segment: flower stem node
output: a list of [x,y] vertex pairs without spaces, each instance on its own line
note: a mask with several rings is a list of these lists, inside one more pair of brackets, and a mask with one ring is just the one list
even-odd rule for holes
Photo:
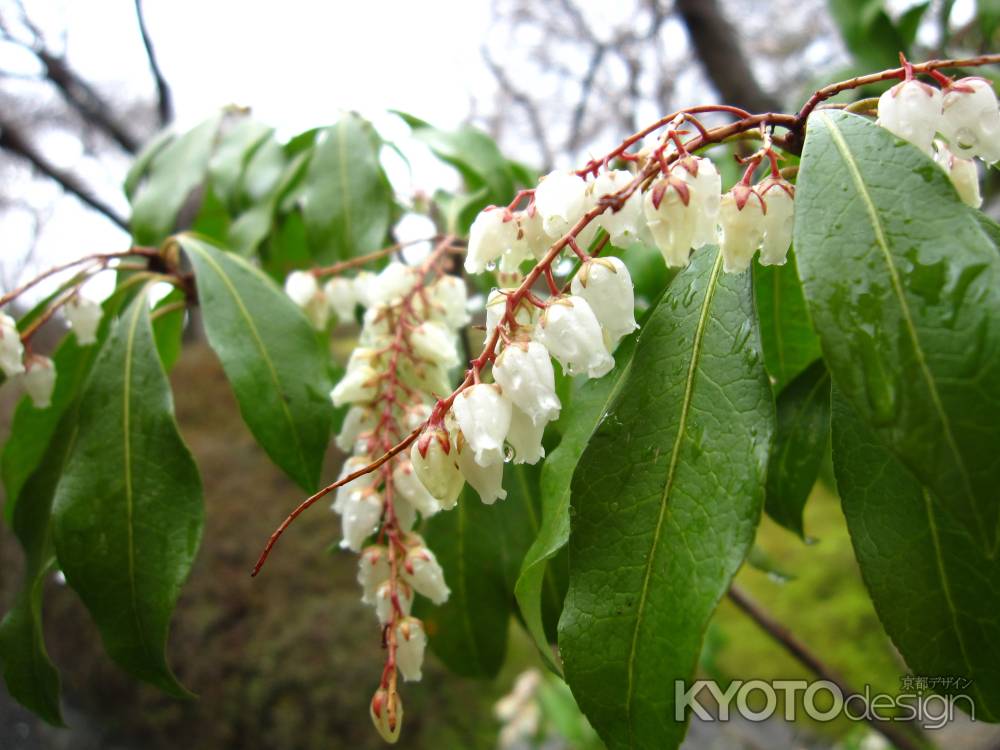
[[562,366],[566,373],[570,375],[585,373],[591,378],[602,377],[614,367],[614,359],[608,351],[598,320],[587,301],[579,296],[571,295],[550,300],[535,331],[535,337]]
[[536,341],[510,343],[499,355],[493,366],[493,377],[508,399],[537,425],[542,425],[557,418],[560,412],[561,404],[555,392],[554,371],[549,353],[544,346]]
[[881,95],[878,105],[878,118],[877,123],[899,137],[908,141],[930,155],[932,141],[935,134],[942,126],[942,95],[940,90],[930,85],[914,79],[910,79],[897,84]]
[[24,365],[23,361],[24,349],[17,326],[16,321],[9,315],[0,313],[0,368],[9,379],[24,372]]
[[764,203],[760,196],[754,189],[742,184],[738,184],[722,198],[719,215],[719,223],[721,230],[720,246],[723,257],[723,268],[728,273],[738,273],[746,270],[763,238],[764,230]]
[[427,637],[421,621],[414,617],[405,617],[396,625],[396,661],[399,669],[406,681],[420,681],[422,677],[422,666],[427,643]]
[[954,82],[947,88],[942,104],[943,111],[940,131],[949,141],[952,150],[958,157],[966,158],[978,157],[989,164],[1000,160],[1000,110],[992,84],[984,78],[968,77]]
[[609,351],[614,351],[621,339],[638,328],[634,315],[634,289],[627,267],[618,257],[595,258],[585,262],[571,282],[571,293],[587,301],[595,315],[605,334],[605,342]]
[[457,458],[447,431],[441,426],[426,428],[413,444],[410,454],[411,463],[418,479],[431,496],[437,500],[443,510],[449,510],[455,506],[464,483],[463,476],[456,463]]
[[390,691],[385,688],[379,688],[374,695],[370,704],[370,714],[373,724],[383,740],[390,744],[394,744],[399,740],[403,719],[403,710],[401,701],[396,690]]
[[87,346],[96,342],[98,328],[103,316],[103,309],[98,302],[87,297],[78,292],[69,301],[65,307],[65,314],[79,345]]
[[467,388],[458,395],[452,407],[457,424],[475,457],[475,462],[484,468],[504,461],[503,444],[511,424],[511,402],[503,396],[499,385],[480,383]]
[[45,409],[51,406],[51,401],[56,379],[56,371],[53,361],[47,357],[39,355],[32,355],[27,358],[24,371],[20,376],[24,390],[32,401],[34,406],[39,409]]

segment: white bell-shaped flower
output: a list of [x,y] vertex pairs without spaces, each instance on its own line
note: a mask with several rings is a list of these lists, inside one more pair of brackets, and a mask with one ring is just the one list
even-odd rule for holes
[[322,288],[330,307],[341,322],[350,322],[354,320],[354,313],[358,300],[355,284],[352,280],[341,277],[335,277],[328,280]]
[[[362,475],[338,487],[331,508],[338,513],[342,513],[347,498],[354,493],[364,491],[371,487],[377,476],[376,471]],[[373,460],[371,456],[363,454],[349,457],[344,463],[336,481],[340,481],[368,466]]]
[[77,293],[69,301],[64,308],[67,319],[79,344],[85,346],[95,343],[99,325],[103,316],[103,308],[98,302],[85,296],[81,293]]
[[389,317],[387,309],[381,305],[367,308],[363,316],[362,328],[359,340],[361,346],[372,348],[383,348],[392,340],[392,333],[389,327]]
[[535,207],[516,213],[518,227],[517,244],[527,253],[527,257],[533,257],[537,260],[541,260],[552,246],[552,240],[545,231],[543,218]]
[[503,208],[489,207],[477,216],[470,228],[468,249],[464,269],[471,274],[482,273],[516,242],[517,234],[517,225],[509,211]]
[[[388,580],[379,586],[375,596],[375,607],[376,615],[381,626],[387,625],[392,619],[394,609],[392,593],[392,581]],[[413,590],[407,583],[401,580],[396,581],[396,596],[401,612],[404,617],[410,614],[414,597]]]
[[515,406],[512,410],[511,424],[507,436],[507,440],[513,450],[513,464],[536,464],[545,454],[542,441],[546,423],[535,423],[530,416]]
[[935,160],[948,175],[963,202],[974,208],[978,208],[982,205],[978,169],[973,159],[964,159],[957,156],[940,140],[936,140],[934,144],[935,148]]
[[410,387],[437,396],[442,396],[452,392],[452,385],[446,368],[434,362],[420,362],[416,363],[408,361],[400,363],[398,373],[401,381]]
[[0,313],[0,368],[8,378],[23,373],[25,368],[23,362],[24,350],[16,322],[10,315]]
[[[493,289],[488,296],[485,307],[486,317],[485,325],[486,329],[486,339],[489,340],[498,324],[503,318],[506,311],[508,295],[514,291],[513,289]],[[525,299],[521,299],[514,313],[514,318],[519,327],[530,327],[534,325],[538,315],[538,308]]]
[[404,532],[410,532],[416,523],[417,519],[417,509],[401,494],[397,492],[393,497],[392,504],[392,510],[396,525]]
[[747,269],[763,237],[764,225],[764,214],[763,203],[758,193],[751,188],[738,184],[734,189],[723,196],[720,208],[719,221],[722,232],[720,247],[723,257],[723,268],[728,273],[738,273]]
[[586,210],[587,204],[587,182],[573,172],[555,171],[542,178],[534,194],[535,210],[541,215],[544,231],[552,238],[562,237],[576,223]]
[[475,456],[476,462],[481,466],[488,466],[503,461],[503,443],[510,426],[511,414],[511,403],[502,394],[498,385],[480,383],[466,388],[456,397],[452,407],[457,423]]
[[690,190],[695,213],[695,227],[692,239],[692,247],[697,248],[718,243],[717,225],[722,193],[722,183],[721,176],[712,160],[705,157],[687,157],[679,164],[681,171],[676,172],[682,175]]
[[690,192],[683,177],[677,184],[664,179],[645,192],[643,200],[643,208],[649,230],[668,267],[683,267],[688,264],[696,230],[698,225],[696,207],[690,199]]
[[451,328],[456,330],[468,324],[470,317],[467,309],[468,301],[466,285],[462,278],[450,275],[443,275],[428,289],[429,297],[443,321]]
[[[645,222],[642,210],[642,195],[637,189],[625,202],[618,211],[614,211],[609,207],[595,218],[594,223],[608,233],[612,244],[620,247],[627,246],[638,239],[639,229]],[[626,170],[610,170],[599,173],[588,185],[595,205],[603,197],[620,192],[633,180],[634,176]]]
[[535,337],[562,366],[565,372],[570,375],[585,373],[590,377],[600,377],[608,373],[614,366],[614,360],[607,349],[598,320],[586,300],[581,297],[573,295],[550,300],[534,333]]
[[766,210],[763,220],[763,240],[761,245],[760,260],[761,265],[784,265],[792,240],[794,224],[794,187],[784,178],[767,178],[757,189],[758,194],[762,196],[766,205]]
[[458,443],[457,462],[464,478],[477,493],[484,504],[491,505],[499,499],[505,499],[507,494],[502,485],[503,471],[504,464],[502,460],[487,466],[480,465],[475,459],[474,453],[470,446],[466,443],[463,435],[459,433],[456,442]]
[[947,90],[943,98],[943,116],[940,130],[948,138],[952,151],[958,156],[964,158],[978,157],[989,163],[1000,161],[1000,111],[992,84],[984,78],[968,77],[954,82]]
[[427,642],[427,638],[421,621],[413,617],[405,617],[396,625],[396,662],[399,669],[406,681],[420,681],[422,676],[422,666]]
[[398,495],[404,499],[425,518],[432,516],[441,509],[440,505],[419,480],[410,460],[402,459],[397,464],[393,471],[393,483]]
[[409,341],[416,355],[430,362],[440,365],[445,368],[455,367],[460,361],[454,335],[441,324],[425,320],[409,332]]
[[434,604],[440,605],[447,601],[450,595],[450,590],[446,584],[443,571],[434,554],[422,542],[409,547],[403,567],[403,573],[407,581],[415,591],[430,599]]
[[285,291],[289,298],[302,309],[312,324],[316,329],[321,330],[325,327],[329,316],[329,304],[326,296],[321,289],[314,274],[304,271],[292,271],[285,279]]
[[548,350],[536,341],[510,343],[496,359],[493,369],[493,376],[507,398],[531,418],[534,423],[542,425],[557,418],[562,407],[555,392],[554,371]]
[[456,447],[452,445],[446,429],[436,427],[425,430],[412,445],[410,453],[411,463],[418,478],[427,491],[437,500],[443,510],[448,510],[455,506],[464,484],[463,475],[457,465]]
[[380,586],[390,578],[390,567],[388,559],[388,549],[382,545],[371,545],[363,550],[359,558],[357,581],[362,589],[362,603],[374,605],[376,601],[376,595]]
[[335,408],[348,404],[353,404],[369,402],[374,399],[377,389],[378,376],[374,369],[366,364],[357,367],[348,369],[344,376],[332,390],[330,395]]
[[420,280],[419,273],[412,267],[397,261],[392,261],[378,274],[370,289],[368,296],[370,305],[383,305],[387,306],[399,304],[406,296],[410,294]]
[[377,275],[370,271],[362,270],[356,275],[352,281],[352,287],[356,301],[365,308],[369,308],[374,304],[373,299],[373,295],[377,279]]
[[31,399],[35,407],[39,409],[44,409],[50,406],[56,380],[56,371],[53,361],[47,357],[32,354],[25,363],[25,370],[20,376],[25,391]]
[[376,426],[377,417],[373,409],[362,406],[351,406],[344,418],[341,429],[335,440],[337,447],[344,452],[350,452],[361,435],[372,430]]
[[877,123],[897,136],[911,143],[927,153],[931,154],[931,144],[935,134],[942,126],[942,95],[939,89],[914,79],[898,83],[879,97]]
[[617,257],[588,259],[571,281],[571,293],[587,301],[606,335],[608,350],[613,351],[621,339],[638,328],[634,315],[634,290],[630,275],[624,263]]
[[365,490],[350,493],[344,500],[340,507],[342,534],[341,547],[357,552],[361,550],[366,539],[374,533],[378,526],[383,512],[384,502],[382,496],[371,488]]

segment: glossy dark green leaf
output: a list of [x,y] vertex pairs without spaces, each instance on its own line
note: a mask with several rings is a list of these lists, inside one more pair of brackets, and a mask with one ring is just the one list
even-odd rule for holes
[[273,129],[248,117],[245,113],[230,115],[236,120],[231,124],[226,121],[223,125],[224,133],[208,164],[208,173],[213,190],[225,206],[230,210],[235,209],[238,204],[238,193],[242,178],[248,164],[262,143],[270,138],[273,133]]
[[774,391],[777,395],[800,373],[821,356],[819,340],[813,329],[798,275],[794,251],[790,251],[786,264],[782,266],[753,265],[754,297],[760,328],[765,367],[771,377]]
[[677,275],[640,333],[631,367],[617,398],[593,434],[577,466],[571,487],[570,582],[559,630],[559,642],[567,679],[583,710],[609,748],[676,748],[683,738],[687,722],[675,720],[675,681],[692,679],[708,622],[753,542],[763,500],[766,458],[773,427],[773,402],[754,322],[750,274],[723,275],[720,255],[713,247],[696,252],[690,266]]
[[63,415],[42,461],[25,484],[11,522],[12,527],[24,552],[25,566],[22,588],[0,625],[0,663],[8,692],[20,703],[51,724],[62,725],[59,697],[59,676],[47,653],[42,626],[42,604],[45,580],[53,567],[54,557],[50,531],[51,510],[56,487],[75,434],[76,422],[75,408],[71,405]]
[[636,339],[634,334],[623,341],[615,352],[616,367],[606,377],[589,380],[573,394],[571,405],[563,411],[559,421],[562,431],[562,438],[557,448],[545,459],[541,472],[542,517],[540,530],[526,553],[515,589],[516,598],[526,625],[547,665],[555,671],[561,672],[553,654],[543,617],[544,595],[557,597],[561,606],[562,599],[548,563],[567,545],[570,529],[570,485],[580,456],[594,430],[619,392],[629,373]]
[[868,69],[874,70],[896,66],[898,62],[898,53],[908,51],[907,41],[884,9],[882,2],[869,0],[830,0],[829,5],[832,16],[839,26],[844,42],[857,62]]
[[765,509],[769,516],[779,524],[804,538],[803,513],[806,502],[819,473],[829,440],[830,420],[830,376],[824,364],[820,359],[795,378],[777,397],[776,430],[768,462]]
[[300,309],[265,275],[245,261],[188,234],[178,237],[194,268],[207,340],[218,356],[235,393],[244,421],[271,459],[306,491],[312,491],[318,484],[322,462],[329,439],[332,413],[325,355],[316,334]]
[[136,243],[142,245],[157,245],[174,231],[178,215],[192,191],[203,183],[221,119],[221,114],[212,117],[186,133],[175,138],[165,145],[152,157],[144,181],[137,187],[132,203],[131,230]]
[[317,263],[327,263],[360,255],[381,248],[386,239],[393,207],[393,196],[379,161],[379,148],[374,145],[362,119],[350,113],[325,130],[317,141],[302,186],[301,203],[311,250]]
[[165,370],[169,373],[180,355],[186,314],[186,308],[183,304],[185,300],[184,293],[179,290],[175,289],[157,303],[151,314],[152,325],[157,349]]
[[177,431],[170,389],[157,352],[150,320],[146,292],[137,296],[116,323],[91,372],[80,398],[77,434],[56,492],[51,523],[57,558],[70,586],[79,594],[98,627],[107,653],[129,673],[175,695],[187,695],[168,667],[165,651],[171,613],[194,560],[203,524],[201,481],[190,453]]
[[996,550],[1000,503],[996,503],[1000,477],[1000,305],[1000,256],[973,213],[959,200],[947,176],[926,155],[865,118],[844,113],[818,112],[811,118],[798,179],[795,242],[799,270],[810,310],[833,380],[882,441],[939,497],[942,503],[987,549]]
[[[969,695],[974,702],[976,720],[1000,721],[1000,564],[1000,558],[988,558],[965,529],[938,505],[927,488],[896,460],[836,388],[833,401],[833,432],[834,466],[844,512],[861,572],[882,623],[914,675],[963,678],[971,683],[939,690],[944,693]],[[959,699],[955,705],[968,712],[968,701]]]
[[213,185],[208,182],[203,191],[197,214],[190,225],[190,231],[206,237],[216,242],[225,242],[229,234],[231,219],[226,206],[217,194]]
[[147,143],[136,157],[126,175],[123,185],[123,190],[127,198],[131,201],[134,197],[136,189],[146,175],[150,165],[155,158],[174,138],[174,133],[168,129],[157,134]]
[[491,506],[483,505],[475,491],[466,486],[455,509],[437,514],[429,520],[423,534],[442,567],[451,595],[443,606],[435,606],[418,597],[417,612],[425,622],[431,649],[453,672],[468,677],[495,677],[504,663],[509,619],[513,606],[513,590],[525,551],[539,529],[540,501],[538,495],[538,471],[533,467],[507,464],[503,483],[509,496]]

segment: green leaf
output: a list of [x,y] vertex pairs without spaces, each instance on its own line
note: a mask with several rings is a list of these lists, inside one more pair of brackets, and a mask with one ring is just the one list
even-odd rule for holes
[[[883,626],[915,675],[962,677],[972,681],[969,685],[939,692],[971,696],[977,720],[1000,721],[1000,649],[1000,558],[988,558],[963,527],[941,508],[928,489],[897,461],[838,390],[834,388],[833,409],[834,467],[850,534],[863,577]],[[962,710],[970,710],[965,699],[955,701]]]
[[364,121],[356,115],[349,114],[325,130],[315,146],[302,187],[301,203],[311,250],[317,263],[330,263],[338,259],[345,259],[376,250],[383,246],[387,236],[393,205],[393,196],[379,161],[379,148],[374,144]]
[[883,8],[883,0],[830,0],[829,5],[832,16],[839,26],[844,42],[857,63],[868,70],[894,67],[898,62],[898,52],[908,52],[908,46],[903,35]]
[[151,315],[152,323],[156,345],[159,356],[166,372],[171,371],[181,352],[184,326],[186,314],[186,308],[180,304],[185,301],[185,294],[180,290],[174,289],[157,303]]
[[190,193],[203,183],[221,120],[221,113],[210,118],[190,131],[172,140],[154,155],[148,168],[146,179],[138,188],[132,201],[132,214],[130,225],[136,245],[157,245],[174,231],[178,216]]
[[419,598],[416,611],[425,622],[431,649],[451,671],[466,677],[494,677],[503,665],[506,649],[508,624],[513,602],[513,589],[525,550],[538,530],[539,505],[537,468],[527,466],[506,465],[504,483],[508,497],[492,506],[483,505],[475,491],[466,486],[455,509],[435,515],[427,523],[422,535],[442,566],[451,594],[445,605],[435,606]]
[[709,248],[695,253],[691,265],[676,276],[640,334],[630,371],[613,406],[594,432],[577,466],[571,488],[570,582],[560,626],[559,642],[567,680],[587,716],[609,748],[676,748],[683,738],[686,722],[675,720],[675,680],[690,680],[697,664],[706,626],[753,542],[763,500],[765,467],[774,419],[772,398],[754,324],[750,274],[723,275],[718,250]]
[[264,274],[241,259],[188,234],[177,237],[194,268],[206,334],[233,388],[245,423],[272,460],[304,489],[311,492],[317,486],[330,431],[332,414],[325,354],[318,337],[300,309]]
[[886,445],[940,498],[942,504],[988,551],[996,550],[1000,504],[996,503],[1000,471],[1000,343],[1000,256],[973,213],[959,200],[946,175],[925,154],[862,117],[843,113],[818,112],[811,118],[798,179],[795,236],[799,268],[812,317],[834,382]]
[[562,600],[559,591],[551,591],[557,586],[549,568],[550,561],[567,545],[570,529],[570,485],[579,458],[591,435],[617,396],[629,373],[637,335],[633,335],[624,340],[615,352],[616,367],[605,377],[587,380],[574,394],[570,408],[565,407],[558,424],[562,427],[562,438],[558,446],[543,462],[541,473],[542,519],[539,532],[525,555],[515,590],[515,595],[527,628],[547,665],[554,671],[561,673],[552,651],[543,616],[543,592]]
[[178,433],[169,386],[155,347],[146,292],[137,296],[116,323],[91,372],[80,399],[77,436],[56,491],[52,523],[57,558],[70,586],[79,594],[98,627],[108,654],[129,673],[177,696],[188,695],[168,667],[165,651],[171,613],[194,559],[203,526],[201,482],[191,454]]
[[770,517],[784,527],[804,538],[803,509],[819,473],[829,439],[830,421],[830,378],[824,363],[820,359],[793,380],[778,396],[776,430],[768,462],[765,509]]
[[59,703],[59,676],[49,657],[45,646],[42,625],[42,605],[45,580],[53,568],[54,559],[50,530],[51,511],[55,490],[75,434],[76,422],[76,409],[70,406],[63,416],[41,463],[24,485],[22,495],[10,522],[25,554],[24,586],[0,625],[0,660],[6,685],[11,696],[49,723],[59,726],[63,724]]
[[819,340],[813,330],[798,274],[794,252],[790,250],[787,262],[782,266],[762,266],[754,263],[753,270],[754,298],[760,327],[765,366],[772,380],[774,392],[778,394],[800,373],[821,356]]
[[147,143],[136,157],[126,175],[123,185],[123,190],[129,201],[133,200],[138,186],[147,173],[150,165],[157,156],[174,138],[174,133],[168,129],[157,134]]
[[237,121],[227,128],[227,123],[223,123],[224,134],[208,163],[208,173],[213,190],[227,208],[232,210],[237,207],[239,190],[243,176],[248,164],[261,145],[272,136],[274,129],[252,119],[245,113],[235,113]]

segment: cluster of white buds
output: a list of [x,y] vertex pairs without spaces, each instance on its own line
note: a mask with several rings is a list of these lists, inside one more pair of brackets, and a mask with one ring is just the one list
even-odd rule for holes
[[32,353],[26,353],[16,322],[10,315],[0,314],[0,370],[29,396],[34,406],[40,410],[50,407],[56,379],[56,370],[53,361],[48,357]]
[[992,84],[984,78],[970,77],[946,82],[943,90],[910,77],[884,92],[879,99],[877,122],[897,136],[908,141],[933,157],[949,176],[962,200],[973,207],[979,207],[982,201],[979,190],[978,171],[973,160],[976,156],[989,165],[1000,160],[1000,109]]
[[360,553],[358,576],[363,601],[372,606],[383,633],[387,656],[381,682],[370,706],[374,726],[387,741],[397,740],[402,720],[402,703],[396,687],[398,673],[406,680],[420,680],[427,638],[422,621],[410,614],[416,593],[440,605],[451,594],[434,554],[414,528],[420,518],[428,518],[450,504],[439,500],[418,478],[407,454],[398,455],[366,473],[372,463],[431,417],[431,401],[452,391],[449,371],[460,363],[456,331],[468,322],[466,288],[462,279],[441,272],[448,246],[440,246],[420,268],[393,260],[377,275],[362,271],[353,279],[335,277],[321,287],[313,273],[291,274],[285,288],[317,326],[326,327],[326,314],[315,311],[332,309],[353,316],[356,303],[365,308],[358,346],[352,353],[343,376],[330,393],[335,407],[349,406],[335,444],[349,454],[339,479],[360,475],[338,487],[332,507],[341,517],[342,547]]

